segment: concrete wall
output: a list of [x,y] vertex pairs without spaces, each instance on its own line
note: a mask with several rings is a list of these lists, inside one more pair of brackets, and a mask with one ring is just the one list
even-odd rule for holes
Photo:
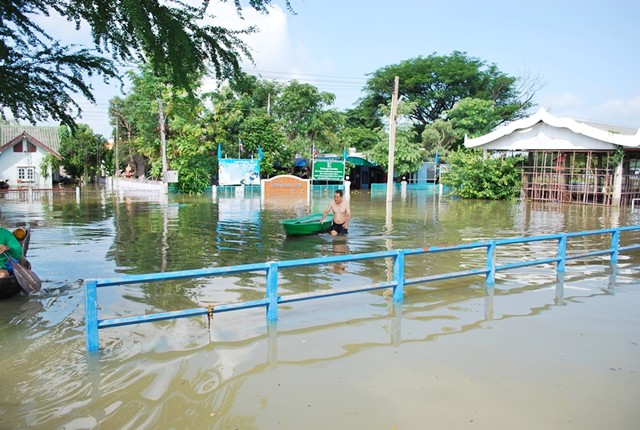
[[128,179],[120,177],[119,178],[113,177],[108,177],[104,178],[100,178],[99,182],[105,185],[108,190],[127,191],[144,191],[162,193],[164,194],[168,192],[167,184],[161,181],[157,181],[140,179]]

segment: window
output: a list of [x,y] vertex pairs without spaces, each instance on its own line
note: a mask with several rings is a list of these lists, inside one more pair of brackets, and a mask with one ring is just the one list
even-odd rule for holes
[[32,143],[25,140],[24,140],[17,143],[13,146],[13,152],[17,153],[28,152],[36,152],[37,150],[36,146]]
[[18,182],[35,182],[35,168],[33,167],[18,167]]

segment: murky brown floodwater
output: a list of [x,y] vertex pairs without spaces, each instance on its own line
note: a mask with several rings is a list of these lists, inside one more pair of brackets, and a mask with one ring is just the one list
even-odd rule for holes
[[[347,241],[335,241],[325,235],[287,239],[278,220],[307,214],[307,207],[271,202],[261,205],[258,197],[170,197],[166,200],[133,194],[116,195],[95,191],[32,202],[0,201],[0,220],[7,228],[26,221],[33,229],[29,258],[45,285],[40,295],[0,301],[0,429],[28,428],[47,429],[474,429],[637,429],[640,415],[640,251],[622,255],[614,273],[605,258],[569,262],[563,282],[558,283],[553,265],[499,273],[494,290],[486,290],[481,276],[407,287],[404,305],[393,305],[381,291],[294,303],[280,308],[278,325],[266,326],[263,308],[215,315],[210,330],[205,317],[100,330],[100,356],[86,357],[82,279],[386,250],[463,243],[486,239],[589,230],[640,223],[640,210],[533,204],[524,202],[463,201],[422,191],[397,196],[389,219],[384,197],[355,192],[351,199],[354,216]],[[263,276],[244,275],[201,282],[194,281],[100,289],[100,318],[140,315],[264,297]],[[282,294],[370,284],[388,279],[387,262],[367,260],[281,271]],[[429,254],[407,260],[407,278],[483,266],[485,253],[469,252]],[[556,251],[531,243],[503,251],[499,258],[509,260]],[[330,196],[314,198],[312,212],[324,210]],[[597,236],[578,245],[588,249],[597,245]],[[639,244],[640,233],[631,238]]]

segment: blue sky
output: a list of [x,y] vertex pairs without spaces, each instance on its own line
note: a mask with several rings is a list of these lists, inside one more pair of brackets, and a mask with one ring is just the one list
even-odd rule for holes
[[[232,5],[213,1],[210,9],[218,24],[230,27],[256,24],[261,32],[247,39],[255,59],[255,65],[245,62],[244,69],[268,79],[283,81],[293,79],[314,84],[320,89],[336,94],[336,108],[350,108],[360,96],[368,74],[382,67],[408,59],[432,54],[447,55],[456,50],[496,65],[505,73],[515,76],[528,75],[539,80],[541,85],[534,98],[537,108],[544,107],[553,114],[615,125],[640,128],[640,60],[637,45],[640,40],[640,3],[636,0],[542,0],[527,2],[500,0],[453,0],[449,1],[413,0],[378,1],[374,0],[291,0],[296,16],[288,13],[281,2],[275,0],[270,15],[260,15],[250,10],[244,14],[244,22],[236,19]],[[97,106],[85,106],[86,113],[83,120],[104,136],[109,136],[111,131],[106,114],[109,99],[119,93],[116,87],[96,84]]]

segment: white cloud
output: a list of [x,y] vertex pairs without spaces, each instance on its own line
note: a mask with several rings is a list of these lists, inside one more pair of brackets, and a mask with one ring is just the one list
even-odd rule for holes
[[[208,12],[216,16],[212,23],[226,28],[240,30],[253,26],[257,27],[257,32],[240,37],[248,47],[252,57],[253,63],[248,59],[242,59],[240,67],[252,73],[280,71],[284,70],[291,71],[291,49],[287,26],[288,14],[279,7],[275,6],[269,8],[269,14],[260,13],[252,9],[242,11],[242,18],[239,17],[233,3],[216,3]],[[215,89],[219,83],[212,78],[207,78],[204,83],[203,90],[208,91]]]
[[[226,3],[218,3],[207,11],[215,16],[212,24],[231,29],[240,30],[253,26],[257,28],[257,32],[240,37],[248,47],[258,70],[282,70],[282,64],[287,63],[291,50],[287,26],[288,22],[288,14],[277,6],[270,7],[268,14],[258,12],[250,7],[242,11],[242,18],[238,16],[235,7],[232,2]],[[241,64],[247,68],[254,68],[250,61],[244,59]]]

